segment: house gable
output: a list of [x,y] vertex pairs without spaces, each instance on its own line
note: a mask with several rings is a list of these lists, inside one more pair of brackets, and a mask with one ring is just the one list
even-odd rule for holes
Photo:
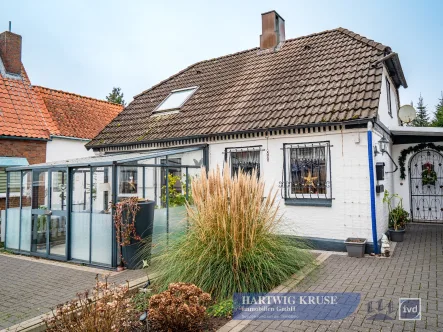
[[378,119],[380,122],[388,128],[398,127],[400,123],[398,116],[398,110],[400,106],[399,94],[398,89],[394,81],[390,75],[386,67],[383,67],[383,74],[381,84],[380,98],[379,102]]

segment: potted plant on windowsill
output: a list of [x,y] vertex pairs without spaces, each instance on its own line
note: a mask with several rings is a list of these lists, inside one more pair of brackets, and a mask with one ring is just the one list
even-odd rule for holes
[[[409,214],[403,207],[402,202],[402,198],[397,194],[390,194],[386,189],[382,201],[387,204],[389,213],[388,217],[389,219],[389,236],[391,241],[396,242],[403,242],[404,238],[405,231],[406,225],[409,221]],[[399,202],[395,205],[396,200]]]
[[367,240],[363,238],[352,238],[350,237],[345,240],[346,249],[349,257],[355,257],[360,258],[364,257],[366,244]]

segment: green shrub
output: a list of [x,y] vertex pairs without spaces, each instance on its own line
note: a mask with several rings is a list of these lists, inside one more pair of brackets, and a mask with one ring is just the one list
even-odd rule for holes
[[233,300],[231,299],[227,299],[229,300],[224,300],[211,306],[207,309],[207,314],[212,317],[224,317],[228,318],[232,317],[233,307]]
[[389,212],[389,228],[398,229],[404,229],[407,222],[408,223],[409,221],[409,213],[401,206],[397,206]]
[[200,176],[192,181],[193,206],[187,205],[189,226],[188,232],[170,243],[166,251],[155,259],[159,276],[157,281],[162,289],[172,282],[188,282],[196,285],[212,295],[217,301],[229,298],[236,292],[266,292],[286,280],[301,268],[312,261],[311,253],[299,249],[307,247],[303,243],[290,240],[275,234],[280,219],[275,201],[277,195],[271,191],[265,195],[263,180],[258,179],[255,172],[250,175],[240,172],[233,178],[226,172],[222,175],[219,169],[208,173],[203,169]]
[[137,292],[131,299],[135,309],[140,312],[143,312],[147,310],[149,306],[149,300],[151,296],[152,295],[148,292]]
[[[402,202],[402,198],[397,194],[390,194],[388,190],[385,190],[383,199],[383,203],[387,203],[389,213],[388,218],[389,218],[388,222],[389,228],[396,230],[404,229],[407,223],[410,221],[409,214],[403,207]],[[395,205],[395,201],[399,202]]]

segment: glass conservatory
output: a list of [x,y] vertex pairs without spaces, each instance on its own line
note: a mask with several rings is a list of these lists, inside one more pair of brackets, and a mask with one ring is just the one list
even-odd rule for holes
[[173,149],[107,155],[25,166],[7,168],[7,183],[5,225],[5,248],[14,252],[53,259],[75,261],[92,265],[115,267],[119,262],[112,206],[124,198],[135,196],[155,202],[154,219],[152,235],[174,232],[186,228],[186,210],[184,204],[190,193],[190,179],[200,173],[200,167],[207,164],[207,147],[203,145]]

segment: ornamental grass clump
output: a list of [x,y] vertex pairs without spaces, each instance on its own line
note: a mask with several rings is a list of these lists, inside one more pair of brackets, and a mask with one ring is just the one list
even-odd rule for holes
[[276,230],[281,219],[276,202],[276,193],[272,189],[265,195],[265,184],[257,175],[255,171],[248,175],[241,171],[232,178],[228,172],[222,173],[218,168],[208,173],[202,168],[200,177],[193,178],[192,185],[193,206],[187,204],[189,228],[187,233],[170,243],[168,250],[157,258],[159,276],[158,281],[164,288],[171,282],[189,282],[198,286],[218,300],[229,298],[236,292],[266,292],[283,282],[305,265],[313,261],[308,251],[300,249],[307,247],[302,242],[277,235]]
[[139,314],[135,308],[131,300],[128,286],[118,286],[114,284],[108,283],[106,276],[103,282],[96,277],[96,285],[91,292],[87,291],[77,294],[77,299],[70,301],[55,308],[52,315],[44,319],[46,326],[46,331],[53,332],[60,332],[81,331],[85,332],[108,331],[128,332],[136,330],[141,325],[138,318]]

